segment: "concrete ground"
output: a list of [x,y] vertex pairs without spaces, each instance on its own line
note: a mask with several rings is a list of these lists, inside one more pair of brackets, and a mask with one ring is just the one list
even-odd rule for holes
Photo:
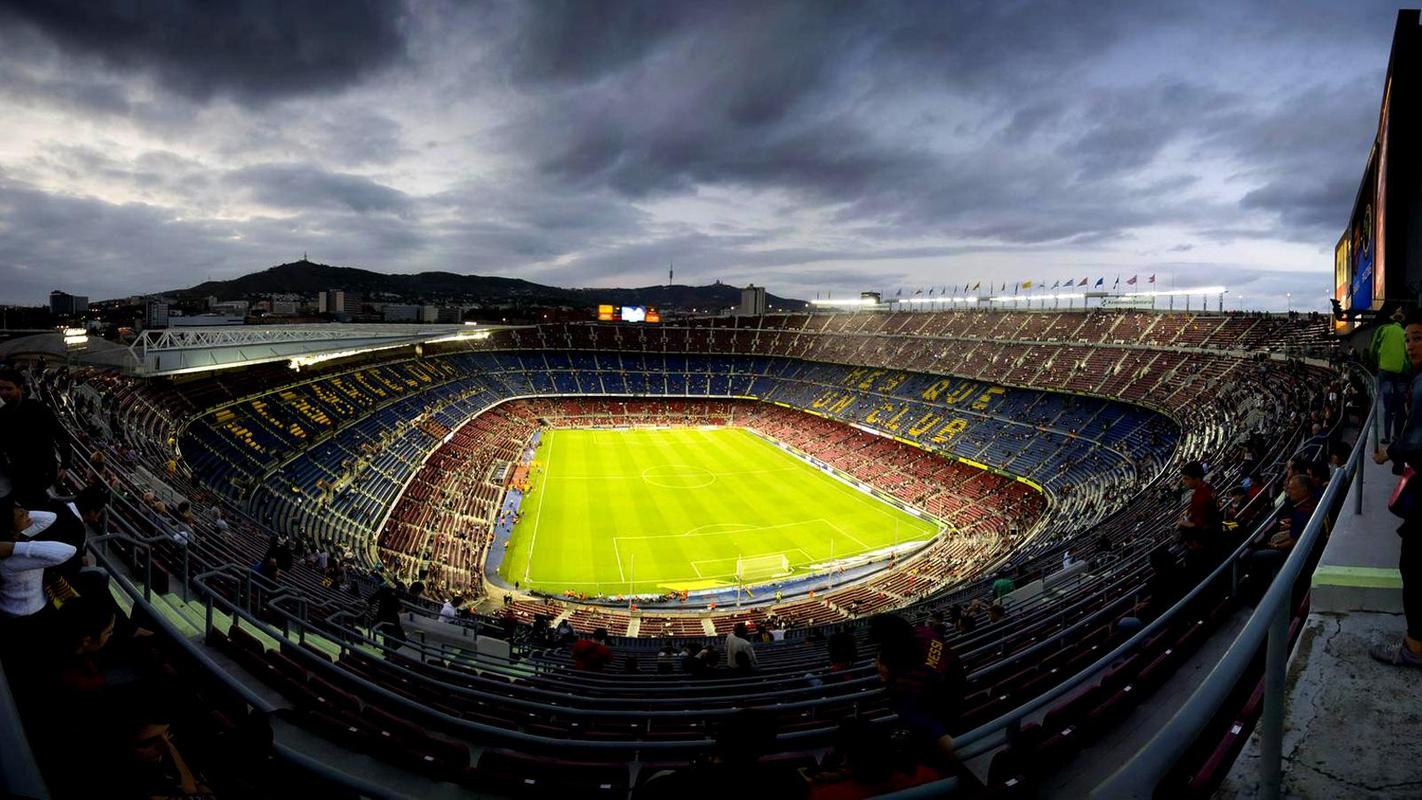
[[[1283,795],[1290,798],[1422,798],[1422,670],[1391,667],[1375,661],[1366,653],[1373,641],[1399,641],[1403,624],[1401,614],[1356,612],[1311,614],[1289,667],[1283,746],[1284,762]],[[1216,797],[1222,800],[1245,800],[1259,795],[1258,734],[1245,747]]]

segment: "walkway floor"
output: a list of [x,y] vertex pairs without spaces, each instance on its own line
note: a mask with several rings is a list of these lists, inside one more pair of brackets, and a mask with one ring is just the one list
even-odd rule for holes
[[[1284,796],[1303,798],[1422,798],[1422,671],[1391,667],[1374,661],[1366,652],[1373,642],[1398,641],[1404,626],[1400,599],[1398,520],[1387,511],[1386,502],[1397,480],[1388,467],[1365,461],[1362,515],[1355,512],[1356,487],[1352,487],[1312,580],[1311,614],[1289,664],[1284,736]],[[1223,800],[1242,800],[1259,796],[1258,734],[1249,740],[1217,796]]]
[[[1359,612],[1348,614],[1311,614],[1290,665],[1284,734],[1284,796],[1302,798],[1416,798],[1422,795],[1422,671],[1391,667],[1374,661],[1366,652],[1372,642],[1399,638],[1403,619],[1397,614]],[[1244,800],[1259,796],[1258,734],[1248,742],[1216,797],[1220,800]]]

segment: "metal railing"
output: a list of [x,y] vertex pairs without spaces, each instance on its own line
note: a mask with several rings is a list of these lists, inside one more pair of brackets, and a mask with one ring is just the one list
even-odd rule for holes
[[[981,756],[1009,743],[1011,733],[1016,731],[1023,721],[1075,691],[1132,651],[1136,650],[1176,621],[1182,613],[1229,573],[1232,594],[1238,586],[1240,559],[1258,535],[1273,523],[1273,515],[1266,515],[1229,555],[1177,602],[1122,643],[1071,677],[1030,701],[990,721],[954,738],[954,753],[963,761]],[[1293,549],[1289,563],[1294,563],[1294,578],[1302,567],[1303,559],[1293,562],[1294,553],[1308,551],[1317,540],[1317,533],[1334,499],[1340,497],[1339,485],[1351,474],[1361,475],[1359,458],[1366,448],[1367,429],[1374,425],[1375,409],[1366,422],[1347,465],[1334,475],[1307,529],[1316,531],[1307,545],[1301,540]],[[885,796],[899,799],[949,796],[956,788],[956,781],[939,781]],[[1246,657],[1219,699],[1200,722],[1201,728],[1223,701],[1250,661]],[[1092,796],[1101,800],[1112,800],[1116,797],[1150,796],[1155,786],[1154,781],[1142,795],[1102,792],[1102,786]],[[1171,759],[1167,770],[1194,736],[1184,741],[1173,741],[1163,756]],[[1276,580],[1270,589],[1286,601],[1294,582]],[[1282,649],[1286,645],[1289,605],[1284,601]],[[1278,590],[1286,582],[1288,590]],[[1251,653],[1259,650],[1257,641]],[[1262,601],[1258,609],[1266,608]],[[1282,660],[1279,667],[1282,676]]]
[[25,800],[47,800],[50,795],[26,736],[2,665],[0,668],[0,744],[0,790],[4,797]]
[[1294,588],[1324,537],[1327,520],[1335,505],[1341,506],[1349,478],[1359,488],[1357,513],[1361,513],[1362,460],[1367,450],[1369,428],[1375,425],[1377,411],[1375,402],[1345,467],[1334,473],[1311,519],[1239,635],[1192,696],[1144,748],[1091,793],[1094,799],[1151,798],[1160,782],[1176,764],[1182,752],[1198,737],[1229,697],[1263,646],[1265,650],[1263,715],[1259,724],[1260,748],[1261,798],[1279,798],[1282,779],[1282,749],[1285,670],[1289,648],[1288,633]]

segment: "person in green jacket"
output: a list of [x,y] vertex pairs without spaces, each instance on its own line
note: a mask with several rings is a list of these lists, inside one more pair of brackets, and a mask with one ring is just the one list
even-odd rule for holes
[[1402,321],[1406,317],[1401,307],[1393,310],[1390,322],[1381,326],[1375,331],[1370,344],[1370,354],[1377,367],[1378,393],[1383,405],[1384,423],[1381,435],[1382,443],[1387,444],[1400,436],[1407,420],[1406,397],[1411,374],[1411,366],[1406,354]]

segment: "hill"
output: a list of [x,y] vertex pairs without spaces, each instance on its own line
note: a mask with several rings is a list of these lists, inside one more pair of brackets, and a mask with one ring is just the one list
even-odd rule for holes
[[[543,285],[520,279],[489,276],[467,275],[438,271],[404,274],[388,274],[367,270],[326,265],[301,260],[223,281],[210,281],[164,293],[184,297],[214,296],[224,300],[276,293],[309,295],[324,289],[341,289],[368,297],[390,295],[409,302],[463,302],[487,305],[534,305],[591,307],[601,303],[656,306],[662,308],[722,308],[739,303],[740,288],[720,283],[703,286],[674,285],[633,288],[590,288],[572,289]],[[803,301],[768,295],[769,304],[780,309],[801,309],[807,304]]]

